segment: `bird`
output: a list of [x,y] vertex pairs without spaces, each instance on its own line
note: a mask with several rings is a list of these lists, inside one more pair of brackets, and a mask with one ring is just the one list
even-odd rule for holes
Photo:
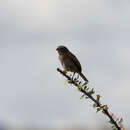
[[80,63],[76,56],[71,52],[70,52],[68,48],[62,45],[61,45],[56,48],[56,49],[59,55],[59,57],[58,57],[60,61],[62,66],[63,66],[64,70],[64,72],[71,71],[69,72],[74,72],[72,78],[72,80],[75,74],[76,73],[77,73],[81,76],[84,81],[88,82],[88,79],[84,76],[82,72],[82,68]]

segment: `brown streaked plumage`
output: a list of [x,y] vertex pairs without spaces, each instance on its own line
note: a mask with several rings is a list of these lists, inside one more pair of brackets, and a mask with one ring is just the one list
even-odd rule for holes
[[82,68],[80,63],[74,54],[73,54],[69,51],[67,47],[63,46],[58,46],[56,50],[58,51],[59,55],[59,59],[65,71],[70,71],[75,73],[73,74],[77,73],[86,81],[88,82],[87,78],[82,74]]

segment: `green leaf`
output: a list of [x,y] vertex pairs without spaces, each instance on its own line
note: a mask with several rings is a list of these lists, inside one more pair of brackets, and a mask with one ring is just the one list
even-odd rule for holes
[[81,89],[83,88],[79,85],[77,86],[80,91]]
[[90,97],[86,96],[85,98],[88,99]]
[[97,101],[101,100],[100,99],[100,95],[97,95]]
[[114,124],[112,127],[113,130],[118,130],[115,126]]
[[106,104],[104,107],[105,110],[108,110],[108,106]]
[[112,124],[114,123],[110,120],[109,123]]
[[88,86],[84,86],[84,91],[87,87]]
[[98,107],[96,112],[98,113],[98,112],[102,109]]
[[87,86],[83,86],[83,89],[87,91],[88,91],[89,88]]
[[85,95],[84,94],[79,98],[82,99]]
[[91,95],[95,93],[95,92],[93,88],[88,92],[89,94],[90,95]]
[[78,79],[74,78],[74,82],[77,82],[77,80]]
[[93,105],[93,108],[96,108],[97,106],[97,104],[95,102]]
[[87,84],[88,82],[85,82],[82,86],[88,85]]
[[115,130],[117,130],[117,128],[112,129]]

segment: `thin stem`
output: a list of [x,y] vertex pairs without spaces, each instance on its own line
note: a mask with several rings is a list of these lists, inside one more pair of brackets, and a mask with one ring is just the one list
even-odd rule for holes
[[[108,111],[108,109],[102,108],[103,113],[105,113],[108,117],[110,120],[115,126],[118,130],[122,130],[121,129],[118,125],[117,123],[113,118]],[[101,108],[101,106],[100,102],[95,99],[88,93],[82,88],[78,89],[80,90],[80,92],[84,93],[86,95],[95,103],[96,103],[97,106]],[[69,80],[74,86],[78,87],[79,86],[78,83],[74,82],[74,80],[61,70],[58,68],[57,69],[58,73],[59,72]]]

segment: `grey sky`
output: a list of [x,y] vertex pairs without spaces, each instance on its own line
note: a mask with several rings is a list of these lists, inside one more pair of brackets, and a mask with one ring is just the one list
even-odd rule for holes
[[100,114],[97,115],[93,109],[91,103],[83,100],[79,100],[80,95],[79,92],[71,87],[62,88],[65,80],[61,75],[56,72],[56,68],[61,66],[58,60],[56,51],[55,50],[58,45],[62,44],[67,46],[78,58],[81,62],[84,74],[86,75],[91,82],[90,86],[95,88],[96,92],[101,94],[103,102],[109,105],[111,110],[118,116],[124,117],[124,124],[129,127],[130,113],[129,95],[130,87],[129,89],[130,84],[129,80],[130,74],[130,25],[129,9],[130,1],[112,0],[107,1],[103,0],[98,1],[96,0],[83,0],[79,1],[71,0],[22,0],[4,0],[0,2],[0,36],[1,34],[0,43],[0,78],[1,80],[0,84],[1,88],[0,95],[0,120],[13,126],[17,125],[36,126],[48,126],[80,125],[84,125],[92,127],[101,125],[108,120]]

